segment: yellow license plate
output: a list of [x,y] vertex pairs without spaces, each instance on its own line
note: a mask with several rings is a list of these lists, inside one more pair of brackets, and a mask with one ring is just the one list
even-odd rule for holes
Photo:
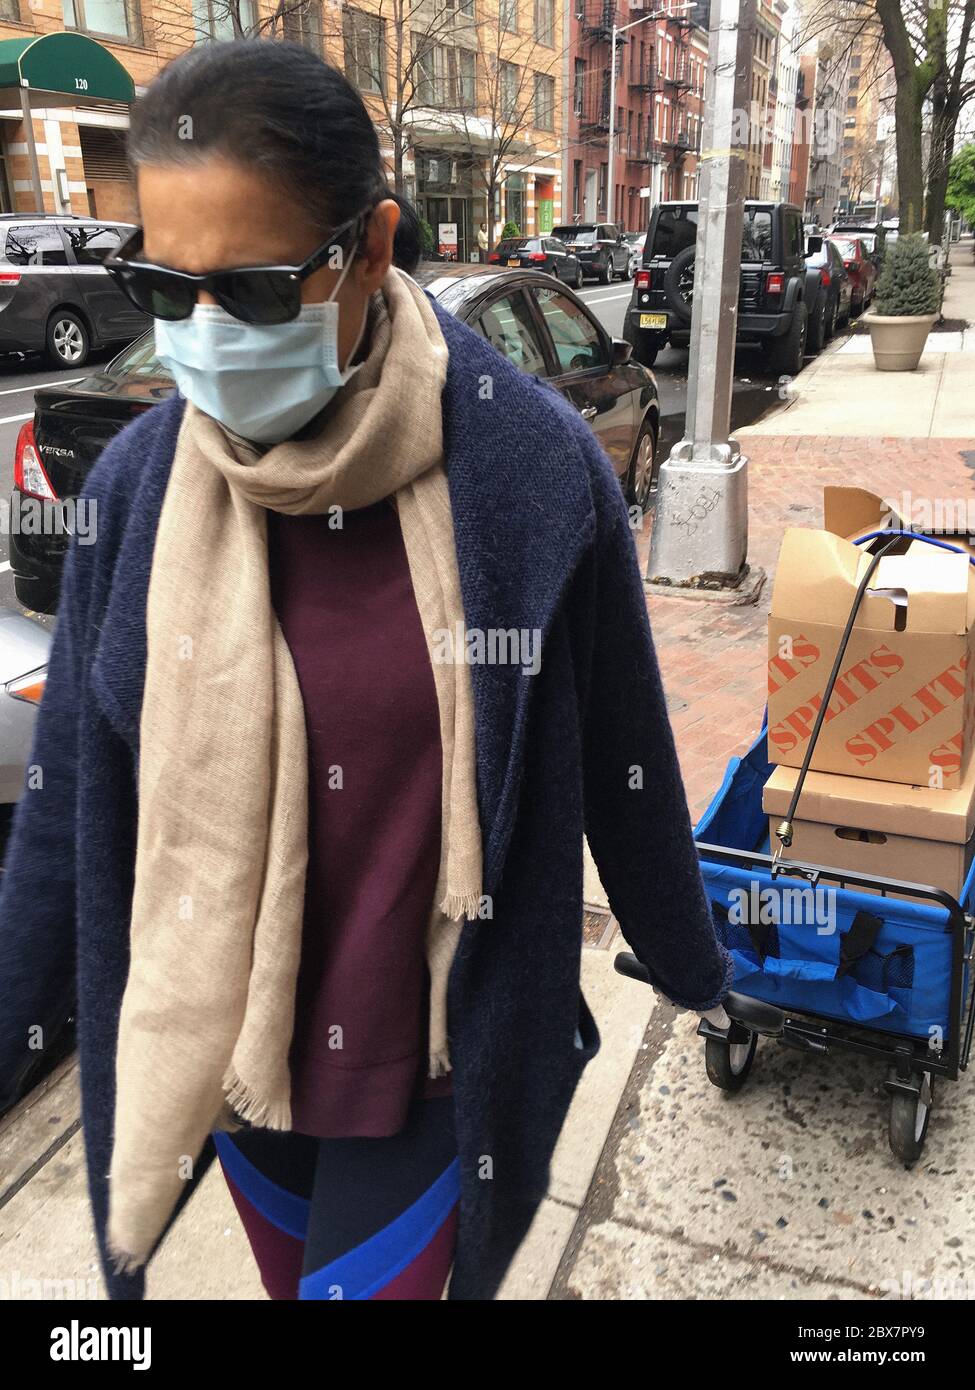
[[521,263],[518,258],[510,258],[507,263],[509,267],[519,268]]
[[650,313],[648,314],[641,314],[639,320],[639,327],[642,329],[667,329],[667,315],[658,313]]

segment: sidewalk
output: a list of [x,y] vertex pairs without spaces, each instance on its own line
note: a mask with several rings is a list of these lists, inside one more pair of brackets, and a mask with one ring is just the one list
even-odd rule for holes
[[[584,982],[605,1041],[583,1080],[559,1149],[547,1220],[569,1224],[563,1177],[582,1135],[599,1124],[611,1084],[633,1063],[585,1200],[578,1209],[548,1297],[598,1299],[686,1298],[873,1299],[925,1280],[973,1276],[975,1088],[967,1076],[939,1088],[924,1157],[911,1173],[896,1165],[887,1147],[887,1103],[879,1064],[837,1055],[828,1062],[761,1043],[753,1072],[738,1098],[726,1097],[707,1081],[695,1017],[647,1005],[648,1032],[635,1046],[622,1018],[642,989],[612,972],[612,955],[626,945],[618,935],[605,952],[585,951]],[[758,729],[764,705],[766,624],[771,584],[784,527],[821,523],[823,485],[852,483],[888,497],[907,490],[949,498],[975,496],[975,266],[968,241],[954,250],[944,316],[971,321],[973,328],[944,348],[932,334],[918,374],[876,373],[871,355],[840,339],[795,381],[797,395],[738,436],[749,465],[749,560],[767,570],[768,581],[755,607],[720,607],[684,599],[649,599],[649,609],[693,819],[707,806],[730,757],[747,749]],[[516,1265],[505,1286],[509,1296],[536,1296]],[[648,534],[637,545],[645,568]],[[524,1277],[529,1271],[528,1250],[519,1257]],[[543,1232],[529,1236],[541,1255]]]
[[[895,1165],[886,1145],[887,1106],[879,1067],[864,1059],[837,1057],[827,1066],[770,1044],[761,1045],[751,1078],[740,1096],[730,1100],[708,1083],[694,1017],[676,1012],[612,970],[613,954],[626,946],[618,934],[583,951],[583,989],[601,1030],[602,1048],[585,1073],[554,1157],[550,1191],[500,1293],[504,1299],[875,1298],[888,1280],[964,1277],[972,1266],[975,1192],[975,1089],[968,1078],[940,1087],[923,1162],[910,1174]],[[871,356],[839,340],[797,379],[798,397],[738,436],[750,463],[750,562],[765,568],[770,578],[754,607],[726,607],[678,598],[648,601],[692,816],[706,807],[730,757],[745,750],[757,731],[765,699],[765,635],[769,593],[784,526],[819,524],[824,483],[854,483],[887,496],[909,489],[946,497],[970,496],[975,486],[975,355],[968,346],[975,328],[942,351],[933,336],[919,374],[876,374]],[[11,1194],[0,1216],[0,1277],[90,1281],[90,1297],[102,1297],[87,1202],[75,1063],[68,1061],[30,1101],[0,1123],[0,1166]],[[154,1262],[148,1279],[151,1299],[264,1299],[250,1250],[220,1172],[212,1170]],[[975,322],[975,268],[969,243],[955,252],[945,316]],[[598,903],[601,890],[590,866],[586,899]],[[645,569],[650,522],[637,547]]]

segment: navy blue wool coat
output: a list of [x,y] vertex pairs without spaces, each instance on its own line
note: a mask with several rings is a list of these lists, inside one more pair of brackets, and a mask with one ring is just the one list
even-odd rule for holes
[[[526,629],[544,634],[540,669],[485,663],[472,665],[484,883],[494,914],[465,924],[449,981],[448,1016],[462,1181],[458,1236],[450,1299],[491,1300],[547,1189],[551,1155],[580,1076],[601,1042],[580,986],[584,829],[622,932],[662,993],[688,1008],[707,1009],[722,1000],[733,976],[730,959],[716,940],[701,880],[624,500],[610,464],[587,425],[552,389],[518,370],[433,301],[450,351],[443,407],[445,452],[467,629]],[[176,396],[133,421],[109,444],[90,474],[84,495],[97,507],[97,544],[71,548],[31,763],[43,769],[43,787],[25,791],[17,808],[0,900],[0,1092],[25,1062],[31,1026],[52,1021],[64,997],[76,988],[84,1133],[91,1204],[108,1292],[113,1299],[142,1299],[144,1275],[115,1275],[105,1251],[118,1018],[126,979],[136,837],[138,740],[146,658],[146,601],[155,534],[184,405]],[[169,1224],[176,1218],[216,1154],[210,1138]]]

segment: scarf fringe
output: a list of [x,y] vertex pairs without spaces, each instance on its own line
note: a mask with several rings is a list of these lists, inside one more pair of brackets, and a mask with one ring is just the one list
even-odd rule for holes
[[231,1063],[223,1081],[226,1101],[236,1115],[256,1126],[276,1130],[289,1130],[291,1126],[291,1110],[290,1099],[273,1101],[258,1095],[239,1075]]
[[146,1256],[137,1256],[118,1247],[108,1238],[106,1242],[108,1255],[116,1275],[132,1275],[146,1265]]
[[452,921],[456,921],[462,918],[473,919],[476,915],[481,905],[481,894],[477,892],[463,893],[447,892],[440,906],[441,912]]
[[432,1079],[446,1074],[453,1069],[449,1059],[449,1054],[446,1048],[440,1051],[431,1052],[429,1060],[429,1070],[428,1074]]

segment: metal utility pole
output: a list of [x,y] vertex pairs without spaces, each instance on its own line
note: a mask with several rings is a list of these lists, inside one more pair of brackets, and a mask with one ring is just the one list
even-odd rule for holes
[[647,577],[652,584],[679,586],[681,592],[739,589],[747,573],[747,461],[729,434],[740,270],[747,136],[756,0],[712,0],[710,16],[708,94],[702,148],[685,435],[661,467],[658,499]]
[[642,23],[670,18],[692,7],[694,0],[686,0],[667,11],[661,11],[643,15],[639,18],[623,26],[618,26],[615,21],[615,5],[614,9],[614,22],[611,33],[609,115],[609,127],[607,173],[607,197],[606,222],[615,223],[615,190],[614,186],[615,162],[616,72],[616,50],[619,35]]

